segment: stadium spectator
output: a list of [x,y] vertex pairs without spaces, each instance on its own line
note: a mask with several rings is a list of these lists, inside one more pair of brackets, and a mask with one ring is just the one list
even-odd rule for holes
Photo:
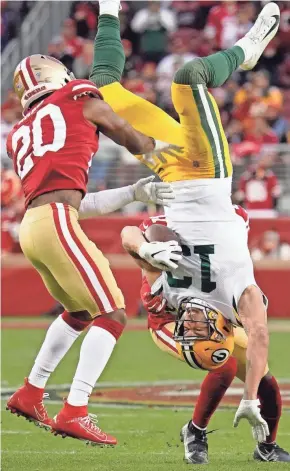
[[19,232],[20,226],[24,213],[24,202],[22,201],[17,203],[14,208],[7,211],[1,213],[1,258],[7,254],[16,253],[20,253],[22,252],[19,241]]
[[217,49],[225,49],[231,46],[249,30],[252,24],[252,20],[255,15],[255,9],[253,4],[249,2],[245,3],[241,3],[234,1],[224,1],[211,9],[209,13],[205,29],[205,36],[213,41]]
[[156,1],[149,1],[146,8],[142,9],[135,14],[131,23],[131,27],[134,32],[140,34],[140,52],[145,62],[146,61],[159,62],[164,55],[167,49],[167,42],[168,34],[174,32],[176,29],[176,18],[174,12],[164,8],[161,8],[160,2]]
[[239,181],[238,190],[236,196],[237,200],[245,206],[249,214],[250,218],[273,218],[277,216],[277,206],[281,193],[281,189],[276,176],[270,168],[273,163],[273,158],[271,155],[261,159],[257,165],[249,167],[247,171],[243,173]]
[[2,109],[1,130],[1,159],[2,163],[4,163],[9,166],[11,165],[11,162],[7,154],[6,145],[7,138],[9,133],[15,124],[19,121],[19,117],[17,113],[15,108],[4,108],[6,109]]
[[290,128],[289,120],[287,119],[283,116],[281,116],[280,108],[276,106],[272,105],[271,105],[267,107],[265,116],[269,125],[273,131],[274,131],[278,138],[280,143],[286,143],[288,138],[287,138]]
[[261,71],[249,74],[249,81],[245,83],[243,87],[238,90],[234,98],[234,102],[237,107],[241,107],[246,105],[249,113],[250,113],[253,106],[257,104],[262,104],[266,106],[275,106],[281,109],[283,102],[283,96],[280,90],[276,87],[271,86],[270,81],[270,77],[269,73],[265,70],[261,70]]
[[73,65],[74,59],[80,56],[83,52],[84,42],[83,38],[77,36],[76,22],[72,19],[69,18],[64,21],[62,29],[60,36],[55,37],[51,42],[48,47],[48,52],[49,54],[63,62],[69,69],[73,69]]
[[254,261],[269,259],[274,260],[290,260],[290,245],[286,242],[281,241],[279,233],[274,230],[269,230],[264,233],[261,239],[251,250],[251,256]]
[[290,53],[288,54],[287,54],[283,62],[279,67],[278,71],[279,81],[280,86],[288,90],[289,92],[290,86]]
[[135,78],[141,70],[142,66],[142,61],[139,55],[134,54],[133,49],[132,43],[131,41],[127,39],[123,39],[122,42],[126,59],[126,61],[123,74],[123,78]]
[[94,48],[94,44],[92,40],[86,39],[88,40],[84,40],[83,44],[82,53],[77,57],[75,59],[73,63],[73,71],[78,78],[84,78],[88,79],[91,68],[91,65],[93,60]]
[[173,8],[176,14],[178,29],[183,28],[194,28],[196,23],[196,18],[200,9],[199,2],[185,1],[180,0],[176,0],[171,3],[171,7]]
[[258,116],[251,119],[249,128],[244,134],[244,141],[260,145],[267,144],[275,144],[279,142],[278,136],[274,130],[270,127],[266,119],[261,116]]
[[290,6],[289,1],[284,1],[279,3],[281,11],[281,17],[279,31],[279,37],[281,44],[282,48],[289,52],[290,36]]
[[23,192],[21,187],[21,183],[19,178],[13,170],[2,167],[1,172],[1,210],[10,210],[18,201],[23,200]]
[[182,32],[177,32],[172,35],[170,43],[170,49],[171,53],[165,56],[160,62],[157,67],[156,74],[157,72],[157,79],[156,88],[161,97],[162,107],[167,109],[172,107],[171,94],[171,85],[174,74],[184,64],[194,59],[197,56],[190,52],[190,40],[192,36]]
[[75,20],[77,36],[81,37],[85,39],[90,38],[92,39],[96,29],[98,5],[96,5],[97,2],[80,1],[78,2],[74,2],[71,16]]

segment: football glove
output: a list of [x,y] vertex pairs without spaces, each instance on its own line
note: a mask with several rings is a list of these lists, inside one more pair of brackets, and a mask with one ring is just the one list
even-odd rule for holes
[[145,260],[153,266],[161,270],[171,270],[177,268],[178,264],[182,257],[182,250],[177,241],[169,241],[165,242],[150,242],[152,243],[143,242],[139,250],[139,256]]
[[159,182],[153,182],[155,176],[151,176],[146,178],[141,179],[132,185],[134,190],[135,200],[140,201],[144,203],[152,203],[164,206],[170,206],[171,201],[175,198],[171,185],[167,183]]
[[157,295],[151,294],[151,288],[145,276],[143,279],[141,291],[140,293],[141,297],[142,303],[146,311],[154,314],[158,314],[162,313],[165,309],[167,302],[165,298],[163,297],[162,293]]
[[252,431],[253,437],[256,441],[260,442],[264,442],[269,434],[269,430],[267,422],[262,418],[259,407],[260,403],[259,399],[253,400],[246,400],[242,399],[240,403],[239,407],[235,415],[234,422],[234,427],[237,427],[241,419],[247,419],[252,427]]

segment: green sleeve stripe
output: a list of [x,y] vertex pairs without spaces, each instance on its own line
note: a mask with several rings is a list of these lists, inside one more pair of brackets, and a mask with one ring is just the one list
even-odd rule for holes
[[213,120],[211,114],[204,88],[203,84],[199,84],[197,89],[192,87],[192,91],[199,113],[203,129],[207,137],[211,147],[214,161],[215,174],[215,178],[219,178],[225,176],[222,174],[221,176],[221,169],[223,173],[223,168],[221,155],[222,151],[221,150],[217,131]]
[[209,96],[209,94],[207,90],[205,90],[205,92],[209,107],[210,108],[212,117],[217,131],[221,150],[222,152],[222,160],[224,171],[224,177],[228,177],[228,172],[226,164],[225,155],[224,143],[222,137],[220,128],[215,109]]

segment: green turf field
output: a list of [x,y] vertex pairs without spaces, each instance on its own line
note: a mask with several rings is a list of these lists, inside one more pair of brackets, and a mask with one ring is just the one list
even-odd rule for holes
[[[183,448],[179,441],[179,430],[191,416],[191,408],[168,407],[164,408],[132,406],[107,406],[94,403],[90,410],[98,415],[100,426],[118,437],[119,445],[115,448],[93,448],[70,438],[64,440],[40,429],[20,418],[16,417],[5,411],[5,401],[2,401],[2,470],[7,471],[83,470],[88,471],[163,471],[188,470],[191,466],[183,463]],[[146,331],[128,331],[123,335],[101,380],[107,383],[146,382],[170,380],[177,383],[182,380],[195,380],[203,377],[203,373],[195,372],[185,365],[159,351]],[[232,427],[234,409],[221,409],[215,415],[209,429],[219,429],[209,436],[210,465],[205,469],[219,471],[269,469],[269,466],[276,469],[290,469],[288,464],[257,464],[251,460],[251,456],[254,446],[249,426],[243,422],[236,431]],[[44,330],[26,329],[12,329],[2,331],[2,388],[15,388],[22,383],[23,377],[28,373],[35,355],[44,336]],[[271,345],[270,364],[272,372],[280,379],[290,379],[289,364],[287,360],[289,339],[289,328],[284,331],[271,333]],[[71,381],[77,361],[80,343],[80,338],[51,379],[50,384],[60,385]],[[280,426],[279,445],[290,449],[290,409],[284,411]],[[47,401],[48,410],[52,415],[60,409],[60,403]]]

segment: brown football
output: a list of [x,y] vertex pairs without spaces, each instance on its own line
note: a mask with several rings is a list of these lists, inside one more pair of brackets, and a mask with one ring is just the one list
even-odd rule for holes
[[175,232],[166,226],[158,224],[154,224],[147,228],[145,232],[145,237],[148,242],[165,242],[173,240],[179,242],[179,239]]

